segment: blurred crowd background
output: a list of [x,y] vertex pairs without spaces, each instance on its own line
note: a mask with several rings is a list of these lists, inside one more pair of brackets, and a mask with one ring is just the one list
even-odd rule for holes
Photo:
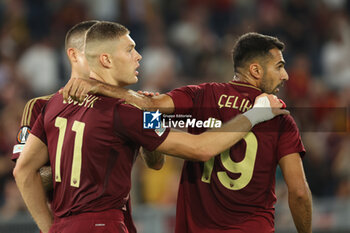
[[[91,19],[115,21],[128,27],[141,55],[140,82],[131,87],[136,90],[158,91],[162,93],[183,85],[207,82],[227,82],[233,78],[231,52],[235,39],[243,33],[253,31],[279,37],[286,44],[285,57],[289,80],[279,95],[286,103],[300,127],[307,154],[303,160],[306,174],[314,199],[314,227],[321,232],[350,231],[350,139],[349,128],[350,82],[350,1],[346,0],[179,0],[175,1],[143,0],[0,0],[0,232],[16,232],[13,227],[18,226],[19,216],[27,216],[25,207],[12,177],[13,162],[9,160],[19,127],[24,105],[31,98],[53,93],[66,83],[69,78],[70,68],[64,49],[64,39],[66,31],[80,21]],[[183,161],[168,157],[164,168],[159,171],[150,171],[139,159],[134,167],[132,195],[135,216],[140,232],[166,233],[172,232],[177,191]],[[286,190],[282,175],[278,171],[276,191],[278,197],[276,217],[277,232],[293,229],[293,224],[288,210]],[[147,217],[153,221],[152,226],[146,221]]]

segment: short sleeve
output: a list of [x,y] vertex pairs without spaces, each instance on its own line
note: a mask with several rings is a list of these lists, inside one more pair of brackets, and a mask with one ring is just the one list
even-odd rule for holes
[[44,125],[44,116],[43,111],[38,117],[38,119],[36,120],[32,130],[31,133],[32,134],[39,138],[41,141],[47,145],[47,140]]
[[286,116],[281,117],[281,125],[279,138],[278,143],[278,161],[283,157],[290,154],[295,153],[299,153],[303,157],[305,154],[305,149],[303,143],[302,143],[300,134],[297,126],[293,118],[289,115],[284,115]]
[[48,101],[52,96],[53,95],[47,95],[49,96],[45,96],[34,98],[28,101],[25,106],[24,110],[22,114],[21,127],[18,133],[16,138],[17,144],[15,144],[13,148],[13,152],[11,158],[15,162],[19,157],[25,145],[26,141],[37,118],[40,114],[42,110],[42,109]]
[[114,114],[114,128],[117,134],[122,136],[143,147],[150,151],[155,150],[166,138],[170,130],[169,128],[153,129],[143,129],[143,111],[131,105],[125,104],[121,104],[116,106]]
[[15,144],[13,148],[13,152],[11,158],[11,160],[15,161],[19,158],[20,154],[22,151],[29,135],[31,131],[31,128],[28,126],[22,126],[18,132],[17,137],[17,141],[16,139],[17,144]]
[[195,97],[197,96],[198,92],[202,90],[202,87],[198,85],[189,85],[187,86],[175,89],[167,93],[166,94],[170,96],[172,99],[174,103],[175,107],[175,114],[185,114],[191,112],[193,108],[194,102]]
[[35,98],[30,100],[26,103],[22,116],[21,125],[19,130],[17,134],[16,143],[13,148],[13,152],[11,158],[11,160],[16,161],[19,157],[24,147],[28,137],[31,131],[31,129],[34,123],[36,118],[40,113],[42,105],[40,105],[40,110],[38,111],[36,105],[37,107],[38,103]]

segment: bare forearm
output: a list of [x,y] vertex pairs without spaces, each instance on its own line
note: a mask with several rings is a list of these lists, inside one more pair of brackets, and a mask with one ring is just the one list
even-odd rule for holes
[[52,224],[52,217],[46,201],[46,197],[45,193],[39,172],[39,169],[45,165],[48,161],[48,152],[47,147],[39,138],[32,134],[30,134],[27,141],[26,145],[21,153],[21,155],[17,161],[13,173],[16,183],[27,206],[34,219],[43,233],[47,233],[49,229]]
[[293,218],[295,225],[297,229],[298,233],[311,233],[312,231],[312,199],[310,191],[308,191],[306,196],[302,197],[296,195],[290,194],[289,195],[289,205]]
[[166,139],[157,149],[162,152],[168,154],[185,159],[205,161],[209,160],[212,157],[220,153],[233,145],[243,138],[250,130],[252,126],[249,120],[243,115],[239,115],[227,123],[222,127],[218,129],[210,130],[199,135],[194,135],[182,132],[177,132],[174,130],[171,131]]
[[46,202],[46,198],[42,183],[41,178],[39,173],[20,173],[15,176],[17,185],[28,208],[32,216],[40,229],[44,233],[48,232],[52,224],[52,217],[49,209]]
[[165,94],[163,94],[156,96],[146,96],[135,91],[116,86],[110,85],[100,82],[94,86],[91,92],[100,94],[114,98],[118,98],[123,99],[128,103],[136,105],[144,110],[153,111],[159,110],[161,112],[166,114],[170,114],[174,112],[175,108],[174,103],[171,97]]
[[248,133],[255,124],[271,119],[277,115],[282,114],[289,114],[289,112],[280,108],[282,107],[282,103],[274,96],[265,94],[261,94],[256,100],[253,108],[241,115],[236,116],[236,117],[223,125],[223,126],[213,130],[208,131],[199,135],[193,135],[181,133],[174,133],[170,132],[167,139],[156,149],[165,153],[187,159],[206,161],[232,146],[247,135],[246,142],[253,146],[253,148],[257,149],[257,141],[255,136],[253,133],[246,135]]
[[136,105],[146,110],[150,110],[151,111],[155,109],[153,105],[152,98],[146,96],[138,93],[132,90],[126,89],[125,88],[116,86],[110,85],[104,83],[100,83],[94,87],[96,88],[93,92],[97,93],[114,98],[118,98],[125,99],[125,101]]
[[220,153],[228,148],[232,146],[239,141],[251,130],[252,126],[250,121],[246,117],[242,115],[238,115],[238,116],[228,122],[221,128],[210,130],[200,135],[199,142],[202,148],[206,151],[210,151],[210,153],[215,155]]
[[[237,116],[232,120],[228,122],[222,127],[217,129],[211,130],[206,133],[201,134],[199,139],[201,143],[201,148],[208,152],[210,156],[218,154],[232,146],[244,137],[247,144],[250,144],[250,147],[257,149],[257,139],[253,133],[247,134],[255,124],[271,119],[280,114],[289,114],[287,110],[280,109],[282,105],[278,99],[275,96],[263,94],[256,98],[253,108],[242,114]],[[215,140],[211,140],[211,138],[215,138]]]

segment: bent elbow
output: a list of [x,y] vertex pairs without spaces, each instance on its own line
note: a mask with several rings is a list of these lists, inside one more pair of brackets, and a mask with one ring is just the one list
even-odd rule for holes
[[16,167],[15,167],[12,172],[13,177],[16,179],[18,173]]
[[22,171],[20,167],[16,164],[16,165],[12,172],[13,176],[16,182],[21,176],[22,172]]
[[202,148],[196,148],[198,149],[194,150],[196,159],[197,160],[201,162],[206,162],[216,155],[214,152],[209,149],[201,147]]
[[19,163],[16,163],[16,164],[12,172],[14,178],[16,182],[20,181],[21,182],[27,178],[30,174],[27,168],[28,167],[26,167]]
[[305,187],[299,188],[291,192],[290,193],[291,198],[292,196],[295,200],[302,201],[306,201],[310,199],[311,198],[311,194],[307,184],[306,183]]
[[20,172],[20,170],[18,164],[16,164],[12,172],[14,178],[16,179],[18,176]]
[[202,162],[207,162],[208,161],[216,155],[208,154],[203,156],[202,157],[200,160]]

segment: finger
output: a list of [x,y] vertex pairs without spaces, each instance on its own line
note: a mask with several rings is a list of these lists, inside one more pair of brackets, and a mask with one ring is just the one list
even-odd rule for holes
[[84,90],[84,88],[80,86],[79,86],[76,91],[76,98],[80,104],[82,102],[81,97],[82,93]]
[[72,98],[72,99],[76,100],[77,98],[76,93],[79,86],[75,80],[73,80],[73,83],[69,92],[69,94]]
[[65,86],[62,91],[63,99],[63,100],[67,102],[69,97],[69,94],[72,83],[72,78]]
[[278,111],[279,115],[289,115],[290,113],[291,112],[285,109],[279,109]]
[[285,109],[284,109],[273,109],[273,113],[275,116],[280,115],[287,115],[291,113],[287,110]]
[[283,105],[282,102],[281,103],[277,97],[275,99],[274,96],[270,95],[268,97],[270,104],[271,107],[274,108],[282,108]]
[[83,93],[81,96],[80,94],[79,101],[78,99],[79,103],[80,103],[84,101],[87,95],[86,94],[84,95]]
[[286,107],[286,105],[284,101],[280,99],[278,99],[281,104],[282,102],[282,107],[280,108],[285,109]]
[[91,90],[92,89],[89,89],[85,87],[84,88],[83,86],[82,91],[79,98],[80,98],[81,103],[86,97]]
[[278,97],[277,99],[277,96],[270,94],[271,95],[267,95],[267,98],[271,101],[277,101]]
[[85,99],[89,92],[89,90],[85,88],[84,88],[80,96],[82,102],[84,99]]

